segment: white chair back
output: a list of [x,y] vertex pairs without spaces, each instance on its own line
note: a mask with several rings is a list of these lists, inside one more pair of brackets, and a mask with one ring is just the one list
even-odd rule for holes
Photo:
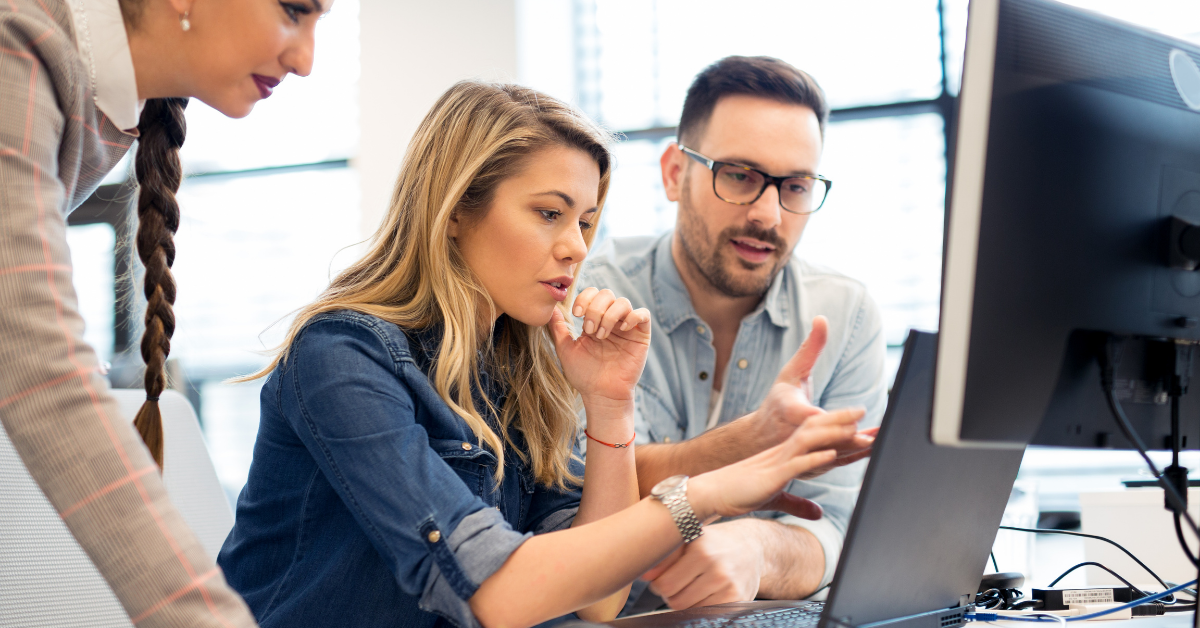
[[[159,406],[163,417],[164,449],[162,478],[167,492],[182,517],[199,539],[211,559],[215,559],[234,522],[233,513],[218,478],[202,434],[196,414],[186,397],[174,390],[166,390],[160,396]],[[132,422],[145,397],[145,391],[138,389],[118,389],[111,391],[121,408],[122,415]]]
[[[4,430],[0,426],[0,628],[37,627],[54,628],[132,628],[131,622],[108,586],[27,471]],[[159,397],[164,421],[164,482],[168,494],[213,561],[233,523],[233,515],[217,478],[194,411],[184,395],[168,390]],[[141,390],[113,390],[124,416],[131,422],[146,394]]]

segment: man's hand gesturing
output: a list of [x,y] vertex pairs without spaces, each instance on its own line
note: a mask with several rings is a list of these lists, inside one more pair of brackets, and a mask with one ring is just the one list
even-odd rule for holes
[[[804,423],[808,418],[826,412],[813,403],[810,377],[814,366],[825,347],[828,336],[828,322],[824,316],[818,316],[813,319],[811,332],[793,356],[781,370],[767,396],[758,410],[740,420],[751,422],[750,429],[755,434],[756,450],[767,449],[788,438],[796,428]],[[851,463],[869,456],[877,427],[857,432],[851,439],[837,445],[838,457],[832,464],[806,473],[801,479],[816,477],[835,467]],[[848,409],[835,410],[831,414],[852,412]]]

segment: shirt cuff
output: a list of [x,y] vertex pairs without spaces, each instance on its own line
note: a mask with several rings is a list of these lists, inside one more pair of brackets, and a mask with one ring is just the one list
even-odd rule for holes
[[434,558],[424,591],[418,604],[422,610],[438,614],[459,628],[482,628],[467,602],[483,582],[497,571],[514,551],[533,534],[522,534],[513,530],[497,509],[485,508],[465,517],[439,548],[437,540],[429,543]]
[[776,520],[784,524],[804,528],[813,534],[819,542],[823,550],[825,568],[816,592],[810,599],[823,599],[825,590],[832,580],[838,561],[844,540],[844,534],[829,518],[824,516],[817,520],[802,519],[791,515],[783,515]]
[[534,534],[542,534],[567,529],[571,527],[579,509],[577,506],[556,511],[545,517],[533,531]]

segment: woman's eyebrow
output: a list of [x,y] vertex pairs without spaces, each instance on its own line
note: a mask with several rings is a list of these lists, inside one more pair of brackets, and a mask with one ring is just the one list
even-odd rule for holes
[[324,13],[324,9],[320,0],[309,0],[317,13],[320,14]]
[[568,207],[573,209],[576,204],[574,199],[566,193],[555,190],[533,194],[533,196],[543,196],[550,195],[559,197],[566,203]]

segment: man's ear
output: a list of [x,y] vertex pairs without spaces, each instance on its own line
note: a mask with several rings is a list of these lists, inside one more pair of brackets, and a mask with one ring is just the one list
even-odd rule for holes
[[673,202],[678,201],[681,194],[681,187],[683,183],[683,177],[684,169],[687,165],[687,157],[679,148],[679,144],[672,142],[665,150],[660,159],[662,178],[663,184],[668,200]]

